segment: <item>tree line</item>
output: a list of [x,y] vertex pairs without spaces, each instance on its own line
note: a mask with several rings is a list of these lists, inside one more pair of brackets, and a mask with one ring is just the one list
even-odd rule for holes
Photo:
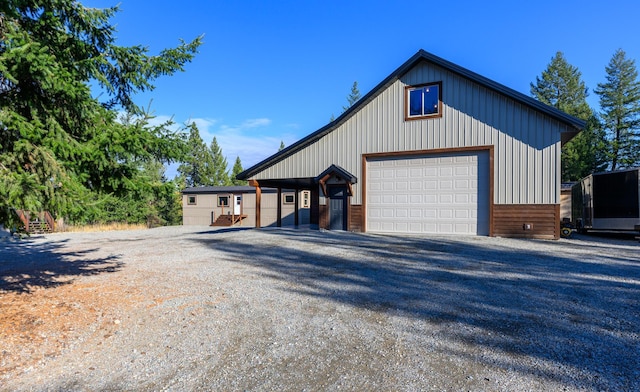
[[618,48],[605,68],[605,79],[593,90],[599,99],[599,109],[591,108],[587,102],[589,90],[582,79],[578,68],[568,63],[562,52],[558,52],[535,82],[530,84],[532,96],[542,102],[585,121],[586,128],[562,147],[562,181],[567,182],[576,181],[592,173],[636,167],[640,165],[640,83],[634,60],[628,58],[622,49]]

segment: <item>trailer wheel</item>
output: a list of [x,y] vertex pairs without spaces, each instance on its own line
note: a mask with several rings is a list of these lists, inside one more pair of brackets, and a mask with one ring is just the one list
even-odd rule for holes
[[572,229],[568,227],[562,227],[560,233],[563,238],[568,238],[570,237],[572,233]]

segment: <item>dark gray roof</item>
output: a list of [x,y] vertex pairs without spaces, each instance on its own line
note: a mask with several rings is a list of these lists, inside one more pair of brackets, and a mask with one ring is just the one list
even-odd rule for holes
[[325,175],[330,174],[336,174],[341,177],[345,180],[352,184],[357,183],[357,178],[352,174],[338,165],[333,164],[314,179],[317,182],[321,180]]
[[337,128],[355,113],[417,64],[422,61],[426,61],[446,69],[458,75],[506,96],[524,105],[551,117],[575,130],[565,137],[562,141],[567,141],[585,127],[586,123],[555,108],[542,103],[533,98],[512,89],[425,51],[420,50],[341,115],[330,123],[295,143],[238,174],[237,179],[244,180],[288,157],[320,139]]
[[[185,188],[182,192],[184,194],[206,194],[229,193],[255,193],[256,188],[252,186],[201,186],[197,187],[189,187]],[[262,188],[262,192],[276,191],[275,189],[267,188]]]

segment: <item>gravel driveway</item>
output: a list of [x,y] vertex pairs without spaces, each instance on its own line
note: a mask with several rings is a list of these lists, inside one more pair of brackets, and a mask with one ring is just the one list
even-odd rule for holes
[[167,227],[143,231],[55,234],[19,242],[0,241],[0,390],[143,390],[205,390],[228,391],[258,390],[529,391],[640,391],[640,249],[637,241],[580,237],[556,242],[479,237],[384,236],[342,232],[278,229],[213,229],[206,227]]

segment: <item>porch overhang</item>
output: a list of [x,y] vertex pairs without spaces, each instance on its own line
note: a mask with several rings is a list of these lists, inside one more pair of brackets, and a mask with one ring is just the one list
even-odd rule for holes
[[312,189],[316,185],[315,178],[289,178],[287,179],[263,179],[257,180],[255,179],[249,180],[249,185],[256,187],[275,188],[285,189],[304,190]]
[[353,196],[353,191],[352,184],[357,183],[357,178],[346,170],[339,166],[334,164],[332,165],[315,178],[315,182],[319,184],[322,190],[325,197],[327,197],[327,190],[326,185],[327,181],[333,177],[337,178],[339,180],[344,182],[347,187],[348,193],[351,196]]

